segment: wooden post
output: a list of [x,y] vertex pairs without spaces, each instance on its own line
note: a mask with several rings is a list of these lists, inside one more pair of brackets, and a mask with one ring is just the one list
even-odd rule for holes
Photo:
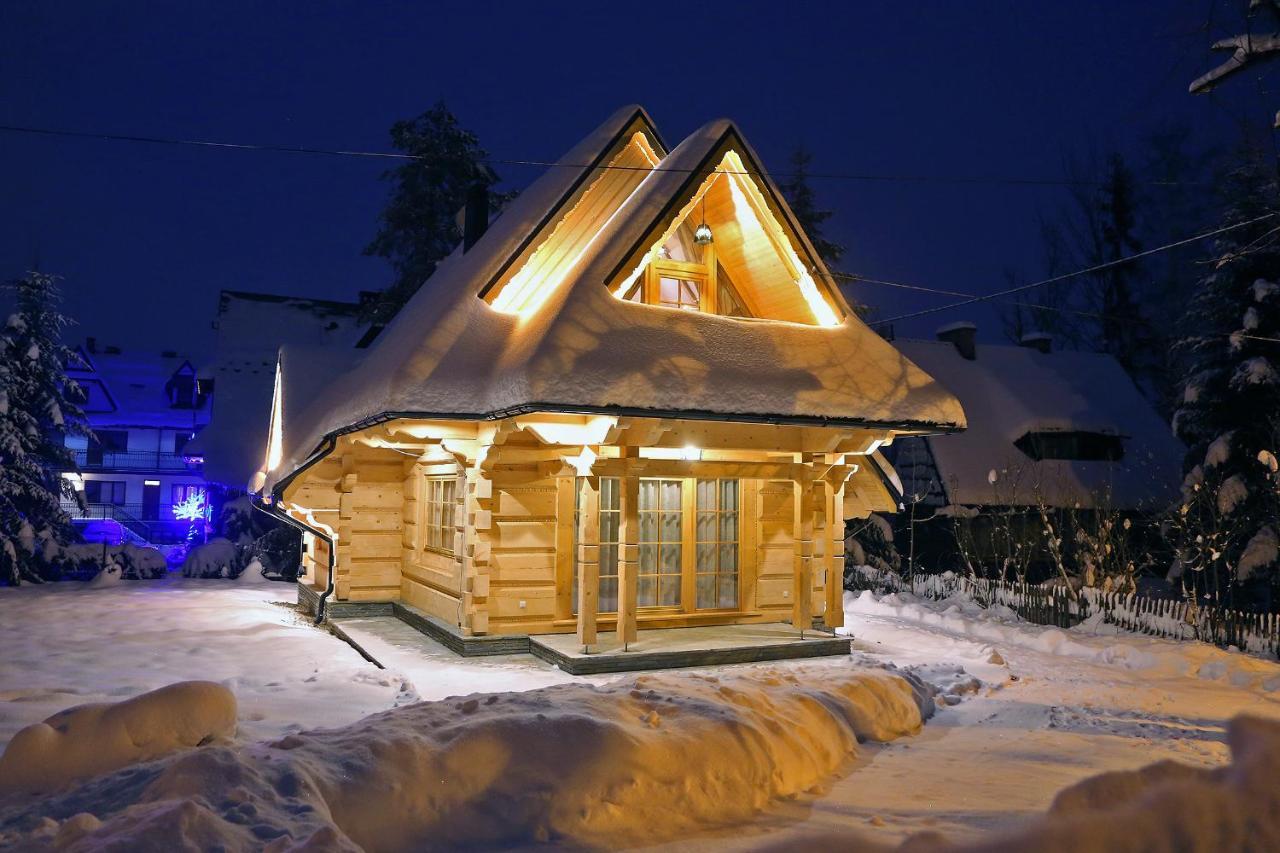
[[621,494],[621,521],[619,538],[620,546],[618,569],[618,598],[617,631],[618,639],[624,648],[637,639],[637,612],[639,549],[639,476],[627,472],[620,480]]
[[353,453],[349,451],[342,459],[342,475],[339,485],[338,539],[333,581],[335,590],[335,600],[345,600],[349,598],[351,585],[350,576],[353,554],[352,546],[355,515],[355,492],[358,480],[356,469],[356,460]]
[[574,544],[576,534],[575,515],[577,482],[573,476],[561,476],[556,478],[556,501],[555,506],[556,522],[554,538],[555,592],[555,610],[557,619],[564,620],[572,618],[573,612],[572,604],[574,579],[574,566],[577,556]]
[[824,620],[825,626],[833,629],[844,625],[843,601],[844,551],[843,485],[838,489],[829,481],[824,483],[826,514],[826,547],[824,555],[826,574],[824,588],[825,597]]
[[578,641],[588,652],[590,645],[597,642],[599,571],[599,489],[598,477],[579,477],[578,587],[578,604],[577,635]]
[[793,505],[793,600],[792,625],[802,632],[812,628],[812,569],[814,505],[812,483],[807,472],[799,475],[799,479],[793,481],[794,492]]
[[489,474],[476,463],[467,468],[462,484],[465,488],[464,504],[466,523],[455,534],[455,538],[461,538],[463,545],[454,552],[462,555],[463,628],[464,634],[480,635],[488,633],[490,580],[490,566],[492,547],[493,482]]

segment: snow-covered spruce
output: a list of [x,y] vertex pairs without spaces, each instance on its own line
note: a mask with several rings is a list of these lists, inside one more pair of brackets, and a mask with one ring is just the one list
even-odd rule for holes
[[[1280,336],[1280,245],[1266,222],[1254,228],[1242,228],[1222,236],[1215,247],[1216,263],[1203,281],[1188,314],[1196,318],[1196,333],[1180,343],[1190,360],[1182,401],[1173,418],[1174,431],[1188,444],[1181,501],[1165,526],[1177,555],[1171,575],[1202,594],[1243,604],[1273,600],[1280,591],[1280,562],[1273,525],[1280,514],[1280,476],[1273,462],[1280,443],[1280,378],[1275,363],[1277,352],[1273,340]],[[1280,194],[1272,169],[1259,163],[1241,168],[1231,177],[1228,224],[1250,220],[1276,207]]]
[[0,811],[0,842],[21,840],[35,847],[42,834],[61,831],[49,825],[89,810],[95,819],[69,829],[83,846],[143,849],[154,846],[254,850],[284,834],[324,849],[417,850],[554,840],[581,845],[614,845],[679,837],[703,827],[731,825],[752,816],[775,798],[796,795],[822,785],[864,740],[888,741],[918,732],[923,724],[918,685],[886,670],[814,664],[737,670],[716,675],[666,674],[632,676],[599,688],[574,683],[521,693],[480,694],[400,707],[340,728],[299,733],[252,747],[208,747],[99,778],[74,790]]
[[58,312],[59,293],[53,276],[31,271],[22,279],[8,283],[7,288],[16,293],[16,309],[0,330],[0,582],[40,581],[46,579],[47,569],[39,559],[38,542],[66,543],[71,537],[70,520],[60,500],[71,489],[60,473],[74,469],[72,453],[65,446],[65,436],[87,434],[85,418],[75,400],[81,391],[64,369],[78,360],[74,352],[61,343],[61,331],[70,321]]

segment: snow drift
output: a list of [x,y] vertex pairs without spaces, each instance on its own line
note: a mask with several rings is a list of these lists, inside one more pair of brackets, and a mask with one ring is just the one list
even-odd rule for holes
[[1139,770],[1101,774],[1062,791],[1055,800],[1048,817],[1023,832],[975,848],[996,853],[1033,849],[1045,853],[1085,850],[1135,850],[1186,853],[1280,849],[1280,722],[1253,717],[1236,717],[1231,723],[1228,736],[1233,758],[1230,766],[1214,769],[1199,768],[1166,761]]
[[220,684],[204,681],[179,682],[117,703],[96,703],[73,707],[17,732],[0,757],[0,795],[15,793],[43,793],[63,788],[76,781],[234,734],[236,723],[236,702],[232,693]]
[[305,732],[255,746],[202,749],[104,777],[67,794],[0,813],[0,846],[6,840],[55,846],[59,831],[86,847],[221,846],[228,850],[259,849],[271,839],[288,837],[322,849],[416,850],[554,840],[590,846],[655,841],[746,819],[774,798],[792,796],[818,787],[853,754],[860,740],[887,741],[917,732],[931,704],[927,690],[909,676],[841,664],[748,668],[724,675],[662,674],[625,678],[601,688],[573,683],[522,693],[480,694],[392,709],[339,729]]
[[1240,715],[1232,720],[1228,731],[1233,763],[1213,770],[1165,760],[1137,770],[1103,773],[1064,789],[1055,799],[1049,813],[1019,831],[971,844],[954,845],[936,833],[918,833],[897,849],[879,845],[853,832],[814,832],[756,848],[780,853],[797,849],[855,849],[869,853],[894,849],[962,853],[1075,853],[1079,851],[1142,851],[1146,853],[1230,853],[1236,851],[1280,850],[1280,786],[1275,783],[1280,770],[1280,721]]

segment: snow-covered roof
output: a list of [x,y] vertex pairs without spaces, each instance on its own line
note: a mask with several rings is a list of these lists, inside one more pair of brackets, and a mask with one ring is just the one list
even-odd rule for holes
[[[926,438],[949,502],[966,505],[1034,505],[1041,499],[1054,506],[1092,506],[1099,501],[1118,509],[1161,506],[1177,494],[1183,449],[1168,427],[1116,360],[1107,354],[1072,351],[1041,352],[1030,346],[977,344],[974,360],[964,359],[950,342],[899,339],[897,348],[959,397],[968,418],[968,428],[962,433]],[[1014,444],[1029,432],[1076,432],[1120,436],[1124,454],[1118,461],[1034,460]]]
[[195,369],[184,354],[170,351],[158,352],[111,346],[95,346],[90,349],[81,346],[79,350],[87,364],[71,366],[67,373],[80,384],[86,396],[83,407],[91,427],[100,429],[136,427],[196,429],[209,421],[209,406],[205,404],[196,408],[172,406],[166,385],[179,373],[195,378]]
[[354,359],[362,351],[354,349],[365,328],[359,321],[359,304],[226,290],[220,294],[215,359],[201,368],[201,376],[214,379],[213,421],[185,448],[187,453],[203,455],[205,479],[235,488],[244,488],[261,464],[266,440],[277,359],[281,346],[298,346],[342,352],[345,358]]
[[[760,161],[729,120],[711,121],[663,156],[654,170],[597,217],[601,225],[569,263],[536,284],[545,289],[534,308],[518,314],[498,310],[482,297],[517,255],[552,232],[592,182],[607,171],[596,167],[636,133],[653,128],[643,109],[631,105],[613,114],[508,206],[470,251],[448,257],[375,343],[360,366],[334,377],[284,433],[284,462],[268,478],[268,485],[296,469],[332,433],[376,417],[401,415],[482,418],[522,411],[547,410],[910,427],[935,430],[964,427],[964,414],[953,396],[854,316],[833,287],[823,293],[843,314],[830,326],[746,320],[625,301],[608,289],[655,226],[673,217],[691,181],[705,176],[727,144],[749,165]],[[792,227],[801,252],[813,259],[815,279],[826,274],[775,186],[755,167],[751,172]]]

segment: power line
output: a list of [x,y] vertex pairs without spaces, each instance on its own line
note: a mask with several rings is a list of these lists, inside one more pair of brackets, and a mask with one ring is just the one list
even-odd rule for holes
[[[1115,315],[1034,303],[1018,302],[1012,303],[1032,311],[1040,311],[1078,316],[1114,322],[1134,322],[1155,328],[1157,324],[1143,317],[1122,317]],[[933,288],[907,283],[843,273],[828,273],[829,277],[845,281],[876,284],[931,294],[976,298],[974,294],[957,291]],[[1232,337],[1276,343],[1280,343],[1280,338],[1251,335],[1241,331],[1220,335],[1215,335],[1210,337]],[[869,322],[871,326],[886,324],[891,320]],[[1165,339],[1173,339],[1167,335],[1157,335]]]
[[973,296],[954,303],[930,308],[877,321],[874,325],[881,325],[924,316],[942,311],[1000,298],[1074,278],[1099,272],[1153,255],[1273,218],[1279,214],[1273,212],[1245,221],[1226,226],[1107,262],[1028,284],[1010,288],[990,294]]
[[[425,157],[405,153],[217,141],[143,135],[80,131],[0,124],[0,131],[19,134],[163,145],[283,153],[409,161],[424,161]],[[1058,186],[1102,186],[1102,181],[980,176],[804,172],[804,177],[818,179],[897,183],[928,183],[961,185]],[[567,163],[536,159],[486,157],[480,161],[490,165],[630,171],[692,173],[699,170],[686,168]],[[729,174],[752,175],[760,174],[775,178],[792,178],[802,173],[792,172],[756,172],[725,170]],[[1206,182],[1166,181],[1138,181],[1146,186],[1200,186]]]

